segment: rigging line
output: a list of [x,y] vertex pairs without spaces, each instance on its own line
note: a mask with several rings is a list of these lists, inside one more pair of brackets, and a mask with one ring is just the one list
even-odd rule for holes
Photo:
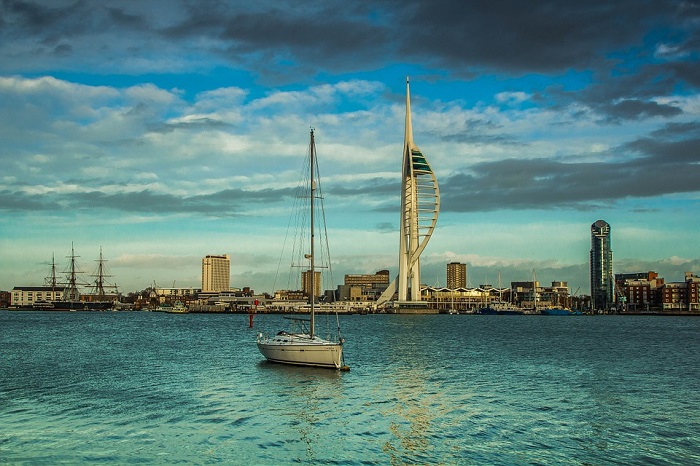
[[323,193],[321,183],[320,171],[318,165],[318,158],[315,159],[317,178],[317,185],[319,205],[321,209],[322,234],[321,243],[325,250],[324,250],[327,262],[328,275],[329,277],[331,286],[335,284],[333,277],[332,264],[329,245],[327,229],[327,224],[325,210]]
[[[288,257],[286,253],[287,249],[287,245],[291,238],[291,245],[292,263],[294,260],[294,256],[296,249],[296,238],[292,238],[290,234],[292,230],[292,225],[294,225],[294,231],[298,231],[299,224],[300,206],[299,208],[301,187],[303,185],[305,177],[304,174],[304,168],[303,166],[297,181],[293,195],[293,205],[288,217],[288,222],[284,238],[279,257],[278,265],[273,283],[273,293],[276,289],[278,280],[280,277],[280,271],[282,262],[285,257]],[[287,273],[287,289],[290,289],[292,271],[292,266]]]

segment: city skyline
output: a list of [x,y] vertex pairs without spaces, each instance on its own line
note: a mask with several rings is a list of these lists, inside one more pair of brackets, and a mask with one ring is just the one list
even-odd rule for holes
[[669,280],[681,280],[685,271],[700,272],[698,207],[700,203],[700,71],[697,67],[700,8],[689,2],[590,2],[581,5],[508,2],[480,5],[457,2],[314,3],[264,2],[233,7],[224,2],[204,2],[199,9],[187,2],[115,2],[106,7],[87,2],[1,2],[0,7],[0,162],[0,290],[43,283],[53,253],[62,268],[73,241],[84,271],[90,274],[101,246],[112,275],[123,291],[144,289],[155,281],[187,287],[201,283],[201,258],[211,253],[231,255],[231,286],[273,292],[288,217],[287,210],[306,150],[309,125],[315,128],[335,278],[387,269],[397,274],[405,79],[411,77],[413,133],[440,183],[441,213],[431,240],[420,258],[423,284],[445,283],[445,264],[466,262],[471,286],[488,283],[529,280],[534,269],[540,282],[567,281],[572,291],[589,292],[590,224],[602,218],[614,229],[614,273],[655,271]]

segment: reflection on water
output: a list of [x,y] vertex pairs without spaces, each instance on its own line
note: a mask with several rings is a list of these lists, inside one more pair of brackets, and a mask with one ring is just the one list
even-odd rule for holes
[[700,464],[700,391],[700,319],[646,318],[540,318],[532,316],[346,316],[342,320],[350,373],[269,363],[257,352],[254,329],[249,329],[245,318],[235,315],[172,315],[164,313],[27,313],[2,311],[0,317],[0,462],[37,464],[100,462],[119,463],[330,464]]
[[279,400],[278,426],[284,432],[291,430],[297,433],[298,442],[303,444],[303,456],[291,456],[289,460],[317,462],[317,447],[323,444],[322,437],[332,429],[341,429],[343,425],[342,419],[337,419],[333,415],[343,394],[342,373],[336,370],[279,364],[263,360],[256,365],[264,376],[263,388],[271,400]]
[[[384,446],[384,450],[390,457],[392,465],[405,464],[406,454],[418,457],[423,457],[429,447],[429,431],[434,420],[430,402],[423,372],[415,367],[410,370],[401,371],[400,375],[394,375],[392,383],[396,399],[394,403],[388,408],[384,414],[393,420],[390,425],[390,432],[396,437],[387,441]],[[397,441],[399,446],[395,446]]]
[[392,361],[393,368],[382,382],[381,392],[393,394],[391,400],[382,410],[382,416],[390,420],[389,427],[390,434],[385,441],[382,449],[389,457],[389,463],[396,465],[435,462],[435,452],[439,451],[441,460],[447,464],[458,461],[459,456],[453,456],[460,450],[459,431],[469,416],[467,410],[471,395],[463,377],[463,362],[460,357],[445,358],[459,346],[458,342],[451,340],[448,333],[431,325],[424,325],[430,317],[422,316],[397,316],[387,326],[394,337],[386,342],[385,361]]

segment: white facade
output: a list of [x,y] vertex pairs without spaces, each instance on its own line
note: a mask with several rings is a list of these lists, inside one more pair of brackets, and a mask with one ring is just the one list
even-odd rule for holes
[[48,302],[61,300],[63,295],[63,288],[47,287],[18,287],[12,288],[10,306],[15,307],[30,306],[37,302]]
[[168,297],[182,297],[195,296],[203,290],[195,288],[156,288],[155,291],[157,296]]

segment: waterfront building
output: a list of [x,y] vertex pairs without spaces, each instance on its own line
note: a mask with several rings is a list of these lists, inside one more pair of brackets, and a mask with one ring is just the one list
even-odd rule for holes
[[453,289],[458,288],[466,288],[467,282],[467,268],[466,264],[457,262],[452,262],[447,264],[446,269],[446,284],[447,288]]
[[395,311],[401,312],[402,303],[411,303],[404,306],[407,312],[416,312],[420,307],[421,296],[420,275],[420,256],[427,245],[436,225],[440,204],[439,188],[436,177],[427,160],[413,140],[411,116],[409,80],[406,80],[406,105],[405,126],[402,167],[399,254],[399,271],[397,277],[379,298],[378,305],[383,305],[397,294],[397,299],[393,307]]
[[8,291],[0,291],[0,310],[9,306],[11,301],[11,293]]
[[664,284],[664,278],[659,278],[658,273],[651,271],[641,273],[624,273],[615,275],[615,286],[623,291],[624,297],[624,305],[621,311],[626,312],[648,312],[653,309],[660,307],[661,299],[661,288]]
[[422,292],[423,300],[427,302],[430,308],[440,313],[446,313],[452,310],[464,313],[472,313],[481,308],[498,299],[492,295],[491,290],[486,290],[480,287],[476,288],[467,288],[461,287],[457,288],[437,287],[432,287],[428,286],[422,288]]
[[564,281],[553,281],[550,287],[543,287],[541,291],[541,300],[543,305],[560,308],[569,308],[569,298],[570,294],[569,290],[568,283]]
[[627,305],[620,311],[632,313],[700,313],[700,278],[691,272],[685,272],[684,281],[672,282],[668,283],[655,272],[650,271],[642,273],[628,273],[615,275],[616,286],[623,290]]
[[[197,288],[166,288],[154,287],[153,291],[154,297],[160,304],[180,302],[196,302],[198,298],[202,295],[202,290]],[[218,293],[212,292],[211,295],[214,295]]]
[[511,282],[510,290],[511,290],[512,303],[519,307],[528,308],[535,308],[538,303],[542,290],[539,281],[534,280],[532,281],[523,281]]
[[171,298],[184,298],[195,297],[203,291],[197,288],[164,288],[157,287],[155,290],[156,295],[160,297]]
[[691,312],[695,313],[700,312],[699,289],[700,291],[700,277],[694,275],[690,272],[686,272],[684,282],[679,282],[665,283],[662,287],[661,291],[662,301],[662,312]]
[[51,286],[17,286],[12,289],[10,300],[10,307],[17,307],[32,306],[36,303],[45,302],[49,303],[53,301],[58,301],[63,299],[63,287],[58,288]]
[[[302,286],[301,288],[305,296],[310,296],[312,291],[311,288],[311,270],[306,271],[302,272]],[[314,297],[319,297],[321,294],[321,288],[322,290],[321,282],[322,280],[320,271],[314,271],[314,275],[313,286],[314,287],[313,294]]]
[[375,287],[384,285],[386,287],[389,283],[389,270],[382,270],[372,274],[346,274],[344,278],[344,285],[359,286]]
[[346,274],[344,280],[344,285],[339,285],[335,293],[335,300],[360,302],[369,301],[374,301],[388,288],[390,281],[389,270],[382,270],[372,274]]
[[609,224],[603,220],[597,220],[591,227],[590,273],[591,298],[593,309],[603,310],[607,310],[613,307],[614,301],[614,289],[612,257],[611,236],[611,229]]
[[227,291],[230,289],[230,257],[227,253],[223,255],[207,255],[202,260],[202,292],[205,293]]

